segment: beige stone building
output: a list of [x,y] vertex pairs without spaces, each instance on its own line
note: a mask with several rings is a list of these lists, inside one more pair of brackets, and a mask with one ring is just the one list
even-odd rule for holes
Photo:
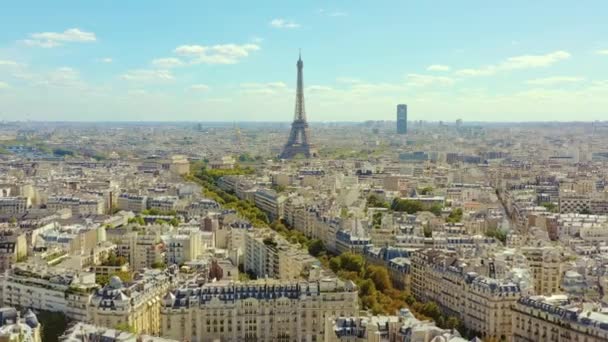
[[134,332],[156,335],[160,334],[160,304],[162,298],[172,285],[172,277],[164,271],[156,270],[148,270],[138,275],[132,283],[124,283],[116,276],[111,277],[109,284],[95,293],[91,298],[88,310],[91,324],[112,328],[120,327],[133,329]]
[[425,250],[414,253],[411,263],[411,283],[412,293],[417,299],[434,301],[449,314],[460,317],[466,327],[477,333],[483,338],[509,339],[511,335],[511,317],[510,306],[520,298],[521,293],[519,285],[507,280],[491,278],[467,271],[466,264],[461,262],[454,253],[438,250]]
[[27,257],[27,241],[25,232],[18,229],[14,230],[9,230],[8,229],[0,231],[0,272],[7,270],[16,262]]
[[357,315],[358,309],[357,288],[351,281],[346,282],[333,278],[314,281],[290,281],[262,280],[243,283],[222,281],[205,285],[201,287],[185,287],[169,293],[164,299],[161,311],[162,328],[161,332],[162,336],[182,341],[214,342],[219,341],[323,341],[324,336],[325,318],[332,317]]
[[608,314],[595,309],[593,305],[584,303],[571,303],[566,295],[554,295],[550,297],[543,296],[523,297],[512,307],[513,342],[549,341],[570,341],[585,342],[608,341]]
[[534,287],[534,291],[536,294],[549,295],[560,293],[560,286],[563,277],[561,267],[562,264],[559,249],[558,251],[555,247],[548,246],[544,247],[522,247],[521,250],[522,254],[527,257],[528,265],[532,274]]

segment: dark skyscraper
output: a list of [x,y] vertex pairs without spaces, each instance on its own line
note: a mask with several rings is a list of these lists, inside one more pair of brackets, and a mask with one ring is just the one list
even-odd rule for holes
[[397,105],[397,133],[400,134],[406,134],[407,132],[407,105],[405,104],[401,104]]
[[300,56],[297,62],[297,83],[296,100],[294,117],[289,138],[280,156],[283,159],[289,159],[293,158],[297,155],[301,155],[307,158],[315,157],[316,153],[313,146],[310,141],[310,135],[309,126],[307,122],[304,102],[303,85],[303,62]]

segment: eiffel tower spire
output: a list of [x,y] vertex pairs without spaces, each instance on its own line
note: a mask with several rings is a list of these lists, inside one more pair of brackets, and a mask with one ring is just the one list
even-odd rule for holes
[[303,62],[301,58],[301,51],[300,51],[297,63],[297,82],[296,99],[294,115],[294,120],[291,127],[291,131],[287,142],[280,156],[283,159],[290,159],[300,154],[307,158],[315,157],[316,153],[313,146],[310,141],[310,137],[309,126],[307,122],[304,100],[303,81]]

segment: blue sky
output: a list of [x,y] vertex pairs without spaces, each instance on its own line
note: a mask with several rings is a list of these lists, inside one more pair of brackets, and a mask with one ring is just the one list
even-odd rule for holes
[[396,103],[408,103],[410,120],[526,121],[531,120],[607,120],[608,112],[608,1],[587,1],[584,6],[565,1],[220,1],[5,1],[0,16],[0,120],[149,120],[290,121],[293,115],[297,53],[301,47],[304,63],[306,107],[310,121],[394,120]]

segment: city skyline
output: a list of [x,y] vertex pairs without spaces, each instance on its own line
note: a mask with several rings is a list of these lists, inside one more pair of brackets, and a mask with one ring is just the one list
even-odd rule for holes
[[73,2],[48,3],[31,1],[7,5],[3,22],[9,30],[0,31],[0,120],[78,121],[291,121],[294,98],[293,62],[300,47],[307,60],[306,96],[310,122],[392,120],[397,103],[408,103],[410,120],[454,122],[458,117],[466,121],[588,121],[605,119],[608,108],[608,43],[602,17],[608,6],[599,0],[579,9],[564,2],[512,2],[500,8],[477,1],[461,4],[446,4],[442,7],[420,3],[383,2],[371,4],[309,2],[283,5],[268,0],[258,5],[240,3],[236,12],[230,5],[183,1],[180,6],[110,3],[102,5]]

